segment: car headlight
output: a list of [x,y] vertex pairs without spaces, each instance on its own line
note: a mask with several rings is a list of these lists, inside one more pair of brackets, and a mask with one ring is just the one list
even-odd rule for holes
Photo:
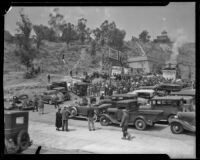
[[176,116],[175,114],[174,118],[178,118],[177,114]]

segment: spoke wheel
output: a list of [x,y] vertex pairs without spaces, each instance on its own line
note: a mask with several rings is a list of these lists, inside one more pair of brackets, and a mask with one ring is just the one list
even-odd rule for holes
[[141,130],[145,130],[147,126],[144,120],[142,119],[138,119],[135,121],[135,125],[136,129]]
[[171,125],[171,129],[172,133],[177,134],[179,134],[183,132],[183,128],[181,124],[177,123],[172,123]]
[[100,118],[100,124],[103,126],[108,126],[109,124],[109,119],[107,117],[103,116]]

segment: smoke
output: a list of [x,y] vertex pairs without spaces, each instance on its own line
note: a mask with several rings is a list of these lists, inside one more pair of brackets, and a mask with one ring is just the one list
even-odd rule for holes
[[172,41],[174,42],[172,48],[172,52],[169,62],[171,63],[175,63],[176,65],[177,61],[177,58],[179,54],[179,48],[181,48],[183,44],[187,42],[187,36],[184,31],[183,29],[178,29],[176,33],[171,37]]

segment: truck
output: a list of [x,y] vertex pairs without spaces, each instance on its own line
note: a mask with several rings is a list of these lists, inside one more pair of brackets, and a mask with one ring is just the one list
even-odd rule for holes
[[163,110],[153,110],[149,109],[149,110],[140,109],[138,104],[137,100],[133,100],[129,99],[130,100],[126,100],[118,101],[116,106],[117,107],[113,108],[108,107],[100,116],[100,123],[102,126],[106,126],[113,123],[116,124],[120,124],[121,122],[123,113],[122,112],[123,109],[127,109],[129,113],[129,123],[130,125],[134,125],[136,129],[140,130],[144,130],[148,127],[146,126],[154,126],[154,124],[162,119]]
[[32,145],[32,142],[29,135],[28,130],[29,112],[27,111],[4,111],[4,150],[4,154],[13,154],[20,153],[25,150],[30,146]]

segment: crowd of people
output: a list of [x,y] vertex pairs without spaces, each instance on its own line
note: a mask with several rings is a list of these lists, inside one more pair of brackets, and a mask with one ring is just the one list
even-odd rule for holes
[[[103,95],[108,95],[110,96],[114,94],[120,94],[127,93],[133,91],[138,88],[142,86],[153,86],[163,83],[179,84],[183,85],[183,82],[180,83],[180,81],[175,81],[171,79],[165,79],[162,75],[152,74],[148,74],[144,75],[137,75],[133,76],[127,75],[128,76],[114,75],[107,79],[105,78],[101,81],[93,83],[90,84],[87,90],[87,95],[90,96],[99,96],[103,93],[105,94]],[[190,86],[192,84],[187,82],[186,85],[186,86]]]

